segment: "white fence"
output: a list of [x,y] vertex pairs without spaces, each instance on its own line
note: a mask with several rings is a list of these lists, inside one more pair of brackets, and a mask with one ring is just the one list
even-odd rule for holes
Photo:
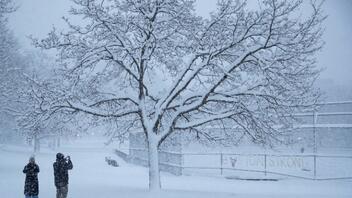
[[275,154],[246,154],[224,153],[215,153],[211,154],[201,153],[183,153],[182,174],[192,174],[196,173],[222,175],[227,176],[252,177],[256,178],[269,175],[274,176],[281,176],[299,178],[303,179],[318,180],[347,179],[352,179],[352,156],[313,155]]
[[[264,176],[269,176],[274,178],[281,177],[289,177],[313,180],[327,180],[352,179],[352,156],[334,155],[308,155],[302,154],[298,155],[292,154],[256,154],[222,153],[183,153],[163,151],[159,151],[160,159],[160,170],[172,173],[176,175],[186,175],[195,174],[210,175],[237,176],[247,178],[260,178]],[[146,149],[129,148],[129,151],[135,154],[129,157],[130,162],[144,166],[148,165],[147,153]],[[135,152],[139,152],[138,156]]]

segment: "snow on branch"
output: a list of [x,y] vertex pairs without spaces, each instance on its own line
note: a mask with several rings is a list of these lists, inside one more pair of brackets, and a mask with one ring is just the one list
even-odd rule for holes
[[[319,92],[315,90],[313,84],[320,72],[316,67],[315,54],[322,46],[322,24],[325,18],[321,8],[322,4],[313,2],[311,15],[304,17],[297,17],[297,13],[304,4],[302,0],[293,2],[277,0],[260,1],[258,8],[249,9],[244,1],[219,1],[217,10],[207,19],[197,16],[193,9],[193,1],[96,1],[75,0],[76,7],[70,11],[70,15],[84,17],[86,25],[75,25],[70,22],[69,17],[65,18],[71,30],[64,32],[52,31],[47,38],[40,41],[34,40],[37,45],[46,49],[54,48],[58,50],[65,84],[60,101],[45,103],[52,107],[63,108],[96,116],[118,118],[132,115],[136,116],[147,137],[157,136],[158,144],[175,131],[190,129],[194,130],[200,127],[217,124],[221,122],[223,126],[234,124],[243,128],[249,136],[264,142],[279,138],[282,132],[271,126],[276,125],[289,126],[291,116],[283,116],[312,109],[319,99]],[[101,92],[111,93],[114,97],[108,97]]]

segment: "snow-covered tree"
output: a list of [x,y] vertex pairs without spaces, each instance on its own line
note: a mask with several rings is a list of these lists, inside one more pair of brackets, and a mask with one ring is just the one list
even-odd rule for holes
[[[249,8],[244,1],[221,0],[208,20],[196,15],[194,9],[194,1],[190,0],[72,0],[76,4],[70,11],[70,15],[83,18],[82,24],[74,25],[65,17],[70,30],[62,32],[53,30],[45,40],[34,40],[37,46],[48,49],[56,49],[62,63],[64,94],[58,94],[46,108],[45,112],[79,112],[99,117],[114,119],[121,123],[121,128],[129,131],[142,130],[147,138],[149,163],[149,189],[160,189],[158,148],[171,134],[178,133],[190,134],[195,133],[209,139],[229,139],[238,133],[243,133],[258,143],[267,144],[279,141],[283,131],[289,127],[294,112],[312,108],[320,95],[311,87],[319,72],[315,64],[315,54],[322,46],[322,22],[325,17],[322,13],[320,2],[311,2],[311,13],[300,15],[303,1],[291,1],[269,0],[260,1],[258,8]],[[242,130],[224,130],[223,137],[213,138],[211,133],[201,130],[202,126],[236,127]],[[56,88],[57,93],[62,93]]]
[[0,66],[0,83],[1,81],[0,90],[0,97],[7,97],[6,93],[9,91],[5,88],[9,87],[7,85],[14,81],[11,79],[17,76],[14,75],[18,72],[16,70],[16,66],[18,55],[18,51],[17,53],[18,47],[16,41],[12,34],[7,25],[7,14],[8,14],[14,11],[13,6],[9,0],[0,0],[0,61],[1,59]]
[[[52,61],[50,57],[40,52],[31,52],[22,56],[26,61],[26,65],[30,70],[23,70],[21,74],[23,84],[16,94],[17,99],[12,102],[16,105],[9,110],[16,119],[16,124],[30,143],[33,143],[35,153],[40,150],[40,140],[46,138],[53,139],[58,138],[59,140],[61,136],[67,136],[77,134],[73,132],[74,128],[72,122],[76,122],[73,112],[68,113],[62,112],[59,114],[55,114],[55,111],[49,111],[47,107],[51,107],[51,103],[55,103],[57,98],[61,98],[64,94],[64,89],[60,86],[61,78],[56,78],[57,74],[55,70],[55,62]],[[62,93],[56,91],[62,89]],[[48,68],[54,69],[51,72]]]
[[8,27],[8,23],[7,18],[8,14],[16,10],[11,0],[0,0],[0,104],[0,137],[2,133],[6,133],[6,136],[11,136],[11,133],[15,127],[14,117],[7,111],[8,107],[14,105],[13,99],[14,101],[17,95],[16,94],[21,86],[20,67],[21,69],[21,57],[18,51],[18,46],[16,40]]
[[62,114],[49,117],[45,117],[40,110],[43,104],[44,92],[46,100],[49,93],[45,88],[46,86],[44,77],[50,78],[51,82],[54,82],[53,75],[48,68],[53,68],[54,63],[45,54],[38,52],[21,52],[14,35],[8,27],[7,15],[16,10],[13,1],[9,0],[0,0],[0,89],[0,133],[6,133],[6,136],[12,136],[15,129],[19,129],[28,139],[34,140],[34,147],[36,151],[39,147],[39,140],[44,137],[58,133],[62,134],[70,130],[62,130],[67,127],[64,123],[71,116],[66,116],[64,120]]

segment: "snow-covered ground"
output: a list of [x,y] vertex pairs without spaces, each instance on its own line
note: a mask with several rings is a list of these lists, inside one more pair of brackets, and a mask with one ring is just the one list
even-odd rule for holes
[[[124,162],[113,155],[112,151],[112,147],[104,147],[102,141],[83,140],[63,146],[60,151],[67,155],[70,155],[74,165],[74,169],[70,173],[69,197],[76,198],[149,198],[179,198],[183,197],[196,198],[226,197],[243,198],[262,198],[289,197],[296,198],[303,197],[316,198],[332,197],[330,198],[345,197],[352,197],[352,180],[330,181],[310,181],[298,179],[288,179],[277,181],[247,181],[226,179],[222,177],[196,176],[176,176],[165,173],[162,174],[162,186],[163,190],[159,193],[152,193],[148,192],[148,170],[145,168],[124,163]],[[8,198],[23,197],[24,174],[21,172],[31,153],[31,148],[4,145],[0,146],[0,197]],[[41,153],[37,154],[36,158],[41,170],[39,174],[40,190],[40,197],[55,197],[55,192],[52,163],[54,162],[56,152],[43,148]],[[119,161],[120,167],[116,167],[108,166],[105,161],[105,156],[111,156]]]

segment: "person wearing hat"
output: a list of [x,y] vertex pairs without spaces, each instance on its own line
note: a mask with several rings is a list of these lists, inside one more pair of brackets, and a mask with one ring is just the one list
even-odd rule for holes
[[24,194],[26,198],[38,198],[39,190],[38,174],[40,170],[39,171],[39,166],[35,163],[35,159],[32,155],[29,159],[29,163],[24,167],[23,172],[25,174],[26,174],[24,190]]
[[59,198],[66,198],[68,193],[68,185],[69,181],[68,170],[71,170],[73,167],[72,163],[70,159],[70,156],[67,156],[66,159],[62,153],[57,153],[56,158],[56,163],[55,161],[53,165],[54,171],[55,185],[57,190],[56,197]]

